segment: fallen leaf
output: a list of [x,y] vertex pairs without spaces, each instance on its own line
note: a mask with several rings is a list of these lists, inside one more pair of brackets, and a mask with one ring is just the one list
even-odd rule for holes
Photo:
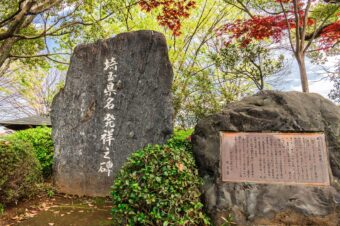
[[178,163],[176,164],[177,166],[179,171],[182,172],[184,169],[184,165],[182,163]]
[[26,219],[27,218],[31,218],[37,215],[37,212],[33,213],[32,212],[28,212],[26,213],[25,214]]

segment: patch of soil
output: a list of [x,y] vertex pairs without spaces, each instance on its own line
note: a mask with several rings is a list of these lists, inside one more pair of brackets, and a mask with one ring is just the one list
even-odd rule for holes
[[64,225],[73,226],[101,226],[110,225],[111,221],[111,217],[110,213],[112,208],[110,200],[103,198],[95,198],[81,197],[57,194],[50,198],[43,196],[39,196],[34,199],[21,202],[18,205],[7,208],[2,216],[0,216],[0,226],[10,226],[14,225],[23,226],[66,226]]

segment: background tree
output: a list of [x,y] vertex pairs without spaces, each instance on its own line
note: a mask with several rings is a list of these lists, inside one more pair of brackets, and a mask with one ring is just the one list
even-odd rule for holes
[[[87,43],[112,36],[122,32],[144,29],[149,29],[159,31],[165,34],[168,43],[170,59],[173,65],[174,73],[173,94],[176,123],[184,127],[191,126],[200,118],[220,110],[223,106],[266,86],[266,77],[277,72],[282,66],[282,60],[279,56],[269,58],[272,53],[270,48],[267,52],[267,39],[277,37],[273,34],[280,34],[278,41],[283,40],[284,35],[291,34],[292,40],[296,40],[293,29],[285,29],[287,33],[283,32],[275,25],[278,19],[270,20],[275,22],[272,35],[265,33],[270,31],[268,23],[264,23],[262,17],[269,16],[281,16],[282,24],[286,23],[284,14],[285,9],[289,20],[287,24],[291,25],[294,17],[294,10],[290,10],[291,1],[254,1],[234,0],[227,4],[222,0],[90,0],[78,1],[74,0],[60,1],[15,0],[15,1],[0,3],[4,10],[0,11],[1,21],[0,33],[7,33],[15,22],[14,18],[22,12],[23,6],[33,4],[23,17],[23,21],[31,21],[21,25],[7,37],[0,40],[0,46],[4,45],[11,38],[15,41],[11,47],[7,56],[0,69],[0,73],[10,73],[14,65],[23,65],[28,66],[30,71],[42,70],[46,73],[50,72],[52,67],[62,72],[67,69],[69,57],[74,47],[80,43]],[[227,47],[221,49],[220,37],[217,37],[216,31],[227,32],[231,41]],[[265,31],[264,36],[249,35],[245,32],[240,32],[237,38],[237,30],[230,30],[233,24],[250,32],[259,29],[257,34],[261,34]],[[336,4],[325,4],[324,8],[320,7],[319,11],[313,6],[313,15],[321,14],[326,8],[333,9]],[[6,76],[6,80],[32,88],[28,83],[22,83],[19,76],[12,76],[12,80]],[[35,6],[44,3],[46,9],[35,13],[31,13]],[[311,25],[319,26],[319,22],[311,22],[307,20],[308,24],[307,35],[312,32]],[[323,36],[320,32],[319,40],[324,39],[324,43],[334,33],[328,32],[328,36]],[[242,18],[241,9],[247,16],[245,20],[238,20],[232,24],[227,22]],[[326,46],[317,46],[312,42],[310,48],[317,50]],[[330,16],[325,24],[336,21],[336,17]],[[246,20],[254,20],[258,21],[245,25]],[[16,89],[24,90],[22,86],[16,85]],[[235,56],[230,53],[239,53],[242,57]],[[18,91],[11,93],[17,95]],[[226,37],[224,32],[221,37]],[[282,11],[281,2],[284,7]]]
[[[123,32],[144,29],[151,29],[164,33],[167,39],[170,59],[173,65],[175,78],[173,85],[174,106],[175,110],[174,115],[177,124],[186,127],[193,125],[200,118],[220,110],[225,105],[246,95],[250,94],[256,90],[252,80],[243,76],[222,72],[219,65],[210,56],[218,53],[219,49],[216,46],[216,30],[229,20],[233,20],[239,16],[238,10],[233,9],[222,0],[151,0],[139,1],[135,0],[65,1],[56,3],[39,14],[35,18],[30,24],[31,30],[23,35],[24,27],[18,30],[13,37],[20,38],[21,42],[27,44],[27,49],[31,49],[32,41],[39,43],[38,48],[32,50],[32,52],[23,54],[17,46],[19,41],[14,44],[8,59],[3,66],[4,70],[14,63],[18,65],[30,65],[32,71],[42,68],[46,73],[55,67],[62,71],[67,69],[68,58],[77,44],[93,42],[97,40],[111,37],[115,34]],[[25,89],[32,88],[31,84],[23,83],[18,76],[13,76],[10,81],[21,84],[11,88],[12,92],[7,92],[7,102],[18,93],[17,89],[23,89],[23,84],[27,85]],[[31,1],[21,1],[27,5]]]
[[[22,0],[5,0],[0,2],[0,68],[7,66],[6,61],[21,59],[26,59],[25,63],[32,63],[33,59],[42,57],[58,63],[67,63],[59,59],[61,55],[69,55],[71,51],[63,52],[57,52],[51,51],[48,44],[61,41],[65,35],[79,35],[85,27],[91,27],[87,30],[93,30],[92,35],[97,38],[96,32],[99,28],[99,35],[101,26],[100,22],[112,17],[114,13],[121,9],[115,7],[114,1],[106,0]],[[189,12],[195,5],[195,1],[181,0],[142,0],[140,1],[131,1],[131,5],[124,5],[125,9],[137,4],[141,5],[140,9],[148,12],[152,10],[160,8],[157,19],[161,25],[170,28],[175,35],[179,35],[180,23],[181,19],[189,16]],[[66,46],[59,45],[64,51]]]
[[211,56],[215,62],[216,66],[225,74],[227,74],[230,76],[243,78],[245,80],[251,80],[255,85],[258,90],[263,90],[265,87],[265,79],[272,75],[276,74],[282,70],[284,65],[284,57],[282,54],[276,57],[272,52],[271,54],[270,48],[262,43],[253,43],[248,45],[242,48],[239,43],[228,44],[217,53]]
[[220,31],[230,34],[229,38],[226,43],[228,44],[235,40],[240,40],[244,47],[255,40],[265,40],[269,38],[274,42],[287,41],[299,65],[302,88],[303,92],[309,92],[308,81],[305,62],[305,57],[308,52],[320,51],[329,49],[339,44],[340,36],[340,27],[339,12],[340,4],[336,1],[328,1],[328,4],[323,1],[311,0],[301,1],[303,0],[286,0],[264,1],[232,0],[225,0],[228,4],[233,6],[242,11],[247,15],[247,19],[238,20],[226,24]]
[[[340,103],[340,77],[338,76],[331,76],[330,78],[333,83],[333,87],[330,92],[329,94],[329,98],[331,99],[335,102]],[[339,75],[340,71],[340,70],[338,70],[337,72]]]
[[22,117],[34,115],[39,115],[44,116],[49,115],[50,110],[53,98],[58,91],[63,87],[65,78],[65,73],[58,70],[51,70],[47,71],[42,68],[30,68],[21,64],[12,64],[10,71],[0,79],[1,88],[0,97],[0,105],[3,117],[9,118],[16,117]]
[[[190,10],[195,6],[194,1],[180,0],[122,1],[100,0],[68,0],[64,1],[58,0],[6,0],[0,2],[0,81],[1,85],[0,92],[0,103],[3,109],[2,114],[8,114],[11,108],[14,115],[19,111],[24,114],[48,114],[51,95],[44,92],[51,91],[51,71],[55,72],[52,68],[62,71],[67,70],[69,58],[75,45],[81,43],[94,41],[98,39],[113,36],[114,31],[105,32],[114,17],[124,12],[128,12],[133,7],[136,12],[134,19],[139,17],[138,13],[147,14],[153,12],[157,15],[152,17],[154,23],[164,27],[176,37],[180,34],[180,21],[188,16]],[[103,22],[110,21],[108,24]]]
[[333,86],[328,96],[329,96],[329,98],[335,102],[340,104],[340,59],[339,59],[336,66],[333,70],[325,69],[327,75],[333,83]]

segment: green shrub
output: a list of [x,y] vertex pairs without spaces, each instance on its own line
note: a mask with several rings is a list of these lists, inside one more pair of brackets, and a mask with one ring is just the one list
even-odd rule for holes
[[47,178],[51,176],[52,172],[53,158],[54,148],[51,133],[51,128],[45,127],[36,127],[38,128],[34,128],[20,131],[14,133],[13,136],[25,142],[31,143],[33,147],[37,157],[41,165],[44,178]]
[[191,136],[193,132],[192,128],[188,130],[175,130],[174,135],[166,142],[170,145],[174,147],[184,148],[185,150],[190,151],[192,150],[191,140]]
[[36,158],[33,148],[30,144],[16,138],[16,137],[9,135],[11,136],[5,136],[0,138],[0,203],[4,205],[12,203],[15,203],[22,198],[29,197],[37,192],[37,184],[41,182],[41,168],[39,162]]
[[4,205],[0,203],[0,216],[4,213],[5,209],[4,210]]
[[112,189],[113,206],[112,211],[114,225],[209,225],[209,220],[202,210],[203,206],[200,200],[200,194],[199,187],[201,183],[191,152],[184,149],[179,140],[185,141],[185,139],[175,139],[176,136],[169,140],[168,144],[163,146],[155,145],[150,145],[132,154],[124,166],[115,180]]

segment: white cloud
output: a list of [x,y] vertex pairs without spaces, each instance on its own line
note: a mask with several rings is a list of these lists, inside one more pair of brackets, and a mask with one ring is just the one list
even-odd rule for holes
[[[307,74],[308,75],[310,92],[317,93],[327,98],[328,98],[328,94],[333,87],[333,83],[322,75],[324,72],[322,66],[314,64],[309,60],[311,59],[306,58],[306,62]],[[294,57],[287,51],[284,55],[288,61],[288,65],[289,69],[283,78],[281,78],[282,82],[279,83],[272,88],[285,91],[302,91],[301,85],[299,69],[298,65]],[[329,67],[335,66],[336,59],[331,58],[328,62],[326,66]]]
[[[315,93],[317,93],[325,97],[325,98],[329,98],[328,95],[333,85],[333,83],[328,79],[321,79],[323,80],[313,81],[309,81],[309,84],[310,92]],[[299,86],[295,86],[291,87],[291,90],[297,91],[301,91],[301,85],[297,85]]]

